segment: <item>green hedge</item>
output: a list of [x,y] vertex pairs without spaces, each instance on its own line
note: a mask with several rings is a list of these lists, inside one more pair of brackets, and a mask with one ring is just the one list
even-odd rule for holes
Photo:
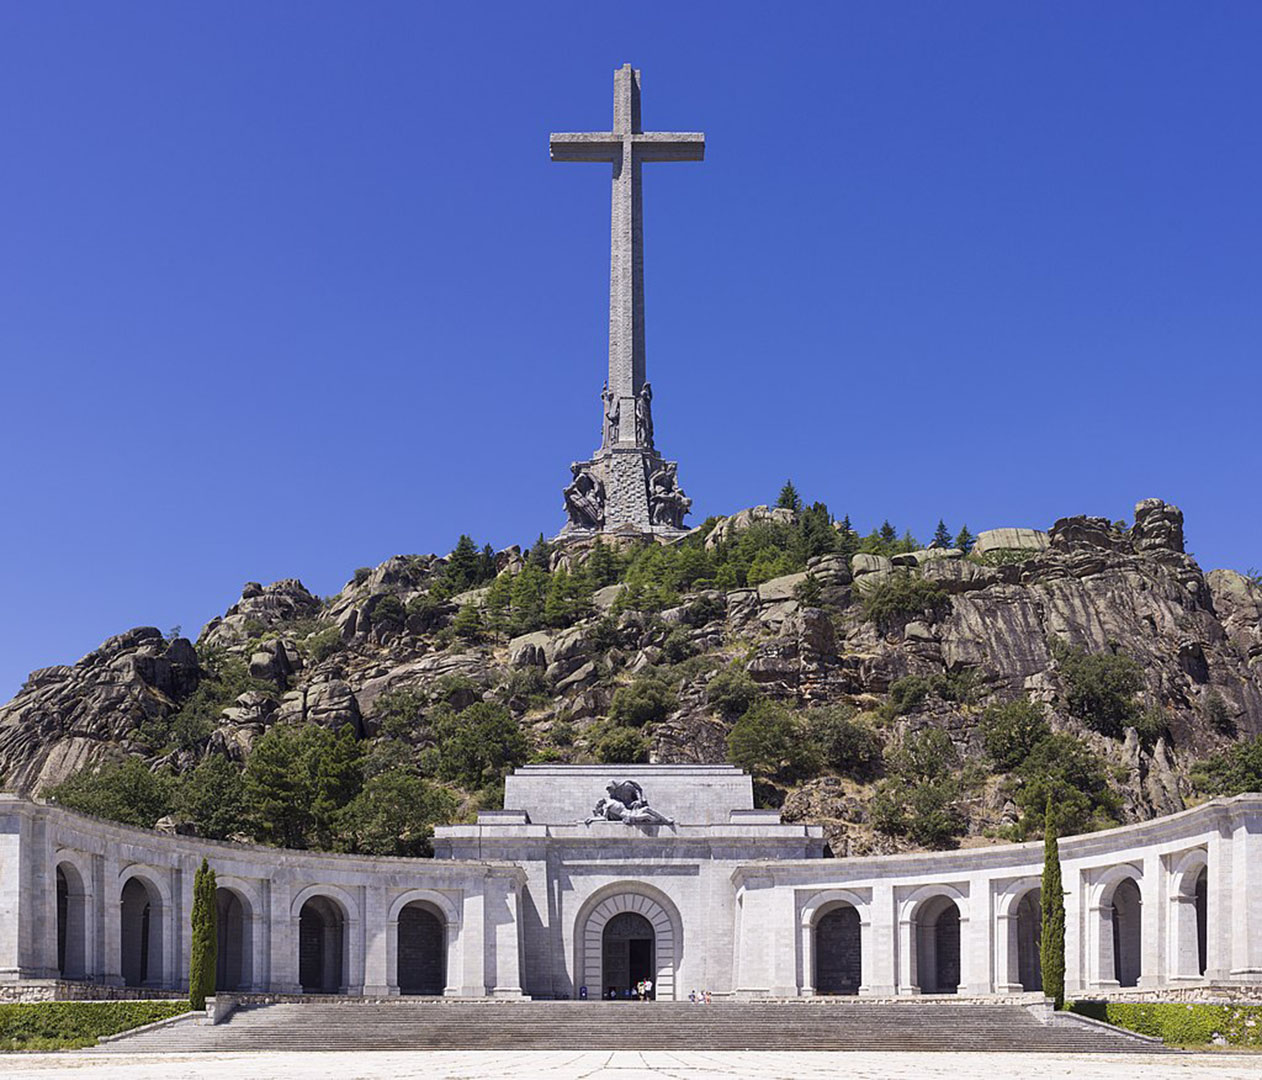
[[1146,1035],[1160,1037],[1170,1045],[1206,1045],[1221,1036],[1232,1046],[1262,1046],[1262,1006],[1170,1003],[1128,1003],[1093,1001],[1078,1001],[1069,1006],[1069,1011],[1100,1020]]
[[94,1045],[99,1036],[113,1034],[188,1012],[191,1004],[186,1000],[165,1001],[53,1002],[0,1005],[0,1050],[37,1050],[70,1049]]

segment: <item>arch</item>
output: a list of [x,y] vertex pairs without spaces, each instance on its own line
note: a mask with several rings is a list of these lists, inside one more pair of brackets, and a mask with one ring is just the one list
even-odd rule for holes
[[303,907],[309,899],[322,896],[332,899],[340,906],[344,918],[349,922],[359,922],[359,906],[353,896],[341,887],[331,884],[315,884],[305,887],[295,894],[290,906],[290,914],[292,918],[298,918]]
[[249,989],[253,982],[253,942],[254,920],[252,907],[248,898],[233,886],[220,885],[216,890],[217,937],[216,990],[239,991]]
[[1142,970],[1142,900],[1139,887],[1134,878],[1126,877],[1116,883],[1111,892],[1111,920],[1113,955],[1113,977],[1120,987],[1137,987]]
[[1208,858],[1205,848],[1184,853],[1175,863],[1171,871],[1169,940],[1170,976],[1179,980],[1203,978],[1207,968],[1208,954]]
[[655,996],[658,1000],[675,1000],[678,971],[682,956],[682,928],[678,912],[671,900],[658,890],[642,883],[628,881],[612,884],[597,892],[584,903],[575,922],[575,977],[593,993],[597,987],[603,987],[602,973],[605,926],[616,916],[628,912],[643,916],[653,928],[653,957]]
[[58,857],[55,870],[57,917],[57,965],[59,976],[64,979],[85,980],[89,974],[89,937],[91,930],[91,895],[80,867],[74,860]]
[[910,943],[912,950],[912,986],[922,994],[956,994],[963,981],[961,942],[962,913],[958,901],[958,890],[939,888],[908,905],[911,926]]
[[339,901],[324,893],[313,893],[301,904],[298,916],[298,980],[302,993],[337,993],[344,992],[348,965],[347,946],[348,940],[346,910]]
[[1027,992],[1041,991],[1043,987],[1041,965],[1042,912],[1041,907],[1041,886],[1027,890],[1017,904],[1014,916],[1010,921],[1011,930],[1015,935],[1016,982]]
[[605,923],[602,931],[601,996],[613,999],[630,997],[643,980],[653,980],[656,993],[656,968],[655,957],[656,935],[652,922],[642,913],[631,911],[624,911],[615,915]]
[[817,992],[815,980],[817,976],[816,945],[816,925],[830,910],[844,906],[853,908],[858,914],[860,981],[857,992],[863,993],[868,983],[871,919],[870,901],[867,894],[843,889],[829,889],[809,897],[803,906],[800,919],[800,987],[803,994],[810,995]]
[[388,920],[397,921],[400,913],[407,905],[420,901],[430,905],[439,911],[449,929],[459,928],[461,920],[460,910],[449,897],[438,891],[427,889],[413,889],[401,894],[393,900],[388,912]]
[[397,912],[396,981],[400,994],[440,996],[445,992],[448,966],[447,945],[447,923],[442,910],[428,901],[417,899],[406,904]]
[[858,995],[862,980],[862,921],[858,908],[844,901],[837,901],[820,911],[814,923],[815,939],[813,981],[815,993],[822,995]]
[[[1088,901],[1088,917],[1086,925],[1088,945],[1087,981],[1095,988],[1108,990],[1118,987],[1115,941],[1117,937],[1114,913],[1114,900],[1116,890],[1122,882],[1130,881],[1133,886],[1143,881],[1142,869],[1136,864],[1117,864],[1092,873],[1093,879],[1087,891]],[[1123,923],[1130,930],[1130,924],[1124,919]]]
[[140,873],[131,873],[124,879],[120,893],[120,967],[124,985],[131,987],[157,987],[163,985],[165,907],[160,889],[150,878]]
[[1031,875],[1004,884],[995,896],[995,930],[993,939],[995,983],[994,990],[1000,993],[1017,993],[1041,989],[1041,959],[1038,952],[1041,939],[1041,877]]

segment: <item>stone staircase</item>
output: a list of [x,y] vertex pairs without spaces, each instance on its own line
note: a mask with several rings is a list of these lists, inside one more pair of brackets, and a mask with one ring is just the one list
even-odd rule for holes
[[1061,1013],[1045,1024],[1022,1005],[924,1002],[886,1003],[796,1001],[693,1004],[682,1003],[401,1001],[332,1003],[326,1001],[243,1007],[214,1027],[197,1016],[97,1046],[102,1053],[217,1051],[267,1051],[459,1049],[805,1050],[1148,1052],[1162,1049],[1161,1044],[1091,1021]]

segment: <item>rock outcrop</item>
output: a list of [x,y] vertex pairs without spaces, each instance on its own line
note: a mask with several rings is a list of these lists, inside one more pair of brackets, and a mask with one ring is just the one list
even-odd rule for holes
[[[969,705],[930,698],[899,718],[881,738],[929,725],[944,729],[964,761],[981,759],[978,713],[984,703],[1027,694],[1046,704],[1053,728],[1078,734],[1109,761],[1127,819],[1169,812],[1183,805],[1190,763],[1238,738],[1262,734],[1262,586],[1233,570],[1203,571],[1184,550],[1182,513],[1154,498],[1138,504],[1132,528],[1085,515],[1060,519],[1049,530],[991,529],[970,557],[955,549],[931,548],[887,556],[827,554],[753,587],[717,589],[703,581],[659,612],[626,611],[620,585],[598,590],[588,615],[574,624],[517,635],[462,639],[451,624],[461,603],[478,604],[486,587],[456,595],[432,589],[448,562],[436,556],[398,556],[358,572],[337,595],[323,602],[295,580],[246,585],[239,600],[206,627],[197,645],[143,627],[112,638],[76,664],[34,671],[18,695],[0,710],[0,769],[10,786],[44,789],[85,765],[131,753],[184,769],[209,752],[242,763],[253,745],[273,724],[316,724],[377,738],[383,697],[403,690],[459,708],[484,699],[505,703],[541,753],[589,761],[617,690],[649,670],[671,680],[672,709],[644,730],[654,761],[722,761],[732,719],[711,707],[707,685],[723,667],[744,672],[757,692],[797,709],[839,704],[872,711],[905,676],[967,677],[976,691]],[[1133,730],[1117,740],[1088,731],[1066,712],[1057,641],[1093,652],[1120,651],[1135,659],[1144,677],[1143,705],[1160,716],[1166,735],[1147,746]],[[866,817],[864,785],[823,775],[777,795],[792,819],[824,821],[835,853],[887,850],[893,842],[872,831]],[[910,575],[935,585],[946,602],[878,627],[865,619],[863,600],[879,583]],[[177,753],[152,746],[152,732],[207,696],[215,688],[208,734]],[[994,783],[969,803],[969,843],[1012,821],[1013,806]],[[757,506],[719,521],[706,546],[761,524],[794,525],[793,512]],[[551,566],[579,573],[593,544],[588,539],[553,550]],[[520,549],[512,547],[495,556],[499,571],[515,576],[525,565]],[[225,656],[237,681],[220,681]]]

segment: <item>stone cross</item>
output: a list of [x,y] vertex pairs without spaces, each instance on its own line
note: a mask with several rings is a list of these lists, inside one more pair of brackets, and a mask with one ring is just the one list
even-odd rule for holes
[[[612,184],[609,361],[603,448],[618,443],[651,449],[653,445],[651,422],[643,392],[646,384],[642,201],[641,167],[644,162],[703,161],[705,138],[703,133],[642,132],[640,101],[640,71],[626,64],[615,72],[613,130],[608,132],[555,133],[549,138],[552,161],[612,163]],[[635,423],[638,410],[644,418]]]

